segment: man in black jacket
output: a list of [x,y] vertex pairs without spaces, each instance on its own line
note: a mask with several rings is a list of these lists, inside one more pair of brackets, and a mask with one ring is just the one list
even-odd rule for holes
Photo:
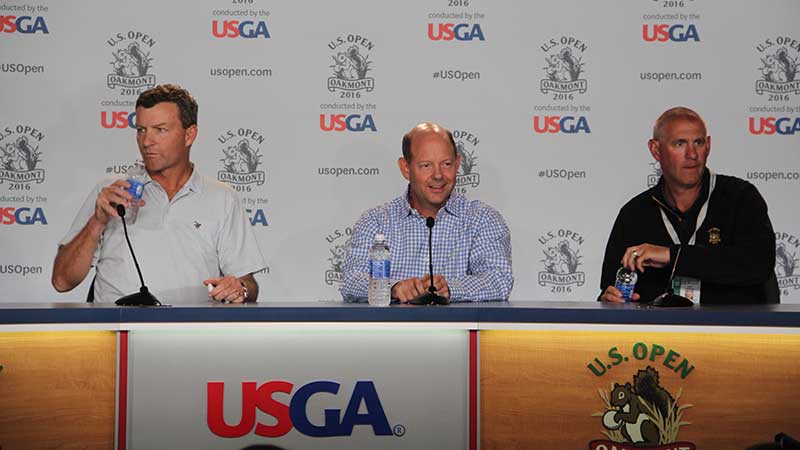
[[622,293],[614,287],[617,269],[621,266],[639,273],[632,301],[649,302],[666,290],[674,267],[673,285],[675,293],[704,304],[741,304],[777,302],[777,290],[774,274],[775,256],[775,237],[764,200],[753,184],[735,177],[715,174],[705,166],[711,147],[711,137],[707,135],[705,123],[697,113],[687,108],[675,107],[664,112],[657,120],[648,147],[654,159],[660,163],[662,175],[657,185],[633,198],[620,211],[608,240],[602,269],[600,301],[623,302]]

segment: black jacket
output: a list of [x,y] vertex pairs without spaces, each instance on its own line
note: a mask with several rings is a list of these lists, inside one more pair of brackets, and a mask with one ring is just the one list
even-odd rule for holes
[[[659,269],[650,267],[640,274],[635,289],[643,303],[650,301],[665,291],[678,249],[682,247],[674,274],[701,279],[701,304],[743,304],[764,303],[777,300],[766,293],[774,282],[775,248],[775,235],[767,213],[766,203],[756,188],[750,183],[736,177],[717,175],[716,186],[710,198],[706,217],[698,231],[695,244],[687,245],[695,226],[681,226],[695,221],[701,205],[707,197],[709,176],[706,170],[703,190],[696,203],[684,216],[673,210],[662,200],[662,179],[659,184],[635,197],[622,207],[615,222],[606,247],[601,279],[601,292],[610,285],[614,285],[616,272],[619,267],[622,256],[628,247],[645,243],[670,247],[671,259],[667,267]],[[682,245],[675,245],[667,232],[660,213],[662,206],[678,232]]]

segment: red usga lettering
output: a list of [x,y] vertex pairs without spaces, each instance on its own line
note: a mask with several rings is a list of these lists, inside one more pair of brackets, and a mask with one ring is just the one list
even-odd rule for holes
[[0,208],[0,224],[13,224],[16,222],[16,218],[14,214],[15,208],[11,207],[7,207],[5,208]]
[[[242,400],[241,419],[239,424],[231,426],[226,423],[224,417],[224,382],[209,382],[207,386],[208,410],[208,427],[216,435],[228,438],[237,438],[247,435],[255,427],[255,433],[260,436],[267,437],[278,437],[286,435],[292,428],[292,424],[289,414],[289,406],[273,399],[272,395],[277,392],[290,394],[293,388],[291,383],[283,381],[270,381],[258,387],[256,382],[242,382]],[[269,414],[276,419],[277,423],[273,425],[256,424],[256,413],[257,409]]]
[[561,131],[560,120],[560,116],[543,116],[541,125],[540,122],[540,116],[534,116],[533,123],[534,131],[538,133],[557,133]]
[[324,131],[343,131],[347,129],[346,120],[345,121],[346,115],[344,114],[330,114],[330,123],[326,124],[325,118],[325,114],[320,114],[320,129]]
[[134,113],[129,113],[125,111],[115,111],[111,112],[105,111],[101,111],[101,126],[106,129],[117,128],[121,129],[128,128],[135,128],[133,122]]
[[12,33],[16,31],[16,24],[15,22],[17,18],[16,16],[0,16],[0,32],[5,32]]
[[215,37],[222,38],[226,37],[235,38],[239,36],[239,20],[231,20],[233,21],[226,20],[222,21],[222,30],[219,29],[217,20],[212,20],[212,32]]

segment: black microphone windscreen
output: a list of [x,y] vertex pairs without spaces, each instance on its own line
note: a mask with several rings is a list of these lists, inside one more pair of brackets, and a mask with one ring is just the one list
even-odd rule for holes
[[118,214],[120,217],[124,217],[125,215],[125,209],[123,205],[119,204],[116,205],[116,210]]
[[426,226],[429,228],[433,228],[435,221],[433,217],[427,217],[426,220]]

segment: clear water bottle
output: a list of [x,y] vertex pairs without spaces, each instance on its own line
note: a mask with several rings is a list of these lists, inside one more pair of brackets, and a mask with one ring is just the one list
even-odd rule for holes
[[125,216],[126,224],[134,224],[137,218],[139,209],[139,202],[142,198],[146,179],[146,171],[142,161],[137,161],[127,170],[127,180],[130,184],[128,191],[133,198],[129,206],[125,212]]
[[368,299],[369,304],[375,306],[389,306],[391,299],[391,288],[390,284],[391,264],[391,257],[389,249],[385,243],[385,236],[379,233],[375,235],[375,240],[368,253],[370,278],[369,282]]
[[627,302],[632,301],[635,285],[638,279],[638,275],[637,272],[628,270],[624,267],[620,267],[616,274],[615,288],[621,292],[623,299]]

